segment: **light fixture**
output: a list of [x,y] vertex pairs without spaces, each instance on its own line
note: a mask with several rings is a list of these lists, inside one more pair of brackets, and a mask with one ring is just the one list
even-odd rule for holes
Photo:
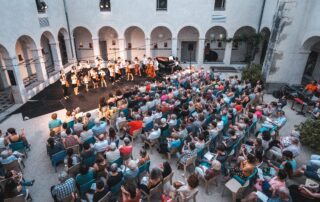
[[112,33],[108,36],[110,36],[110,38],[114,38],[114,34]]
[[214,39],[215,38],[215,34],[213,33],[211,33],[210,36],[211,39]]
[[158,36],[160,39],[164,37],[164,36],[161,32]]
[[221,39],[225,36],[223,34],[220,34],[220,39]]

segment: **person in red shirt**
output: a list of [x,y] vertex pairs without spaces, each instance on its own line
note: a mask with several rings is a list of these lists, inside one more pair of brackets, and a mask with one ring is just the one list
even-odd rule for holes
[[310,83],[311,84],[306,85],[305,90],[310,93],[314,93],[318,90],[317,85],[317,80],[316,82],[315,80]]
[[131,154],[133,149],[132,145],[130,145],[130,140],[127,136],[125,139],[124,137],[124,145],[122,145],[119,147],[120,155],[123,156]]
[[136,130],[142,129],[143,125],[143,123],[140,119],[136,119],[136,120],[129,122],[128,125],[130,128],[129,132],[130,136],[133,136],[133,132]]
[[236,103],[235,108],[238,113],[240,113],[242,111],[243,107],[242,106],[241,101],[237,100],[239,101],[236,101]]

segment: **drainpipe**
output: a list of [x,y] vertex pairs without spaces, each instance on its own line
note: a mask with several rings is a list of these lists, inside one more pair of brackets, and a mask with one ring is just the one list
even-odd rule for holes
[[257,32],[259,33],[261,28],[262,20],[264,12],[264,11],[266,0],[263,0],[262,9],[261,7],[260,17],[259,21],[258,28]]
[[71,38],[72,40],[71,35],[71,31],[69,21],[67,9],[66,0],[63,0],[64,6],[65,15],[66,19],[68,32],[69,38],[70,47],[71,47],[72,58],[74,58],[74,53]]

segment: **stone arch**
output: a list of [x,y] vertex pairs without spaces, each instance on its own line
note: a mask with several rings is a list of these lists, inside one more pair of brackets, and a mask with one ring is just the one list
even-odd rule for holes
[[197,56],[197,52],[200,34],[199,30],[196,27],[192,26],[186,26],[182,28],[181,28],[178,33],[178,52],[178,56],[182,62],[195,62],[198,60]]
[[151,56],[154,57],[163,56],[167,57],[171,55],[172,43],[172,33],[170,29],[168,27],[164,26],[158,26],[153,28],[150,35],[151,47]]
[[227,32],[225,28],[221,26],[214,26],[209,29],[208,30],[205,35],[205,39],[204,44],[205,42],[204,55],[204,61],[205,63],[212,62],[223,62],[225,53],[226,44],[225,40],[227,39]]
[[127,59],[131,60],[135,58],[135,57],[142,58],[146,53],[146,49],[145,34],[142,28],[141,28],[137,26],[131,26],[127,28],[124,33],[126,45],[126,49]]

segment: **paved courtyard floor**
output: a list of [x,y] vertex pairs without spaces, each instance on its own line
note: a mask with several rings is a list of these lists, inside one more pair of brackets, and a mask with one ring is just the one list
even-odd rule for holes
[[[0,127],[4,132],[8,127],[13,127],[20,131],[21,127],[25,129],[28,139],[32,146],[27,158],[25,161],[26,168],[24,170],[25,179],[35,179],[36,181],[33,187],[30,188],[32,199],[36,202],[48,202],[53,201],[50,194],[50,187],[53,185],[58,183],[57,177],[59,173],[55,173],[54,169],[51,165],[49,158],[46,153],[46,141],[49,135],[48,127],[48,123],[51,114],[48,114],[25,121],[22,118],[21,114],[14,114],[2,123],[1,122]],[[224,183],[221,179],[217,188],[215,185],[210,185],[211,195],[206,195],[204,188],[204,184],[200,182],[199,193],[196,200],[202,202],[207,201],[215,201],[224,202],[231,201],[231,194],[227,191],[225,192],[224,197],[221,197],[222,190],[224,186]],[[288,120],[285,126],[280,130],[280,135],[288,135],[295,125],[305,120],[305,117],[296,115],[296,112],[291,110],[288,105],[284,108]],[[151,159],[151,169],[166,160],[155,151],[150,155]],[[299,165],[307,161],[311,153],[309,149],[305,147],[302,148],[302,153],[298,158]],[[172,158],[171,163],[175,172],[174,176],[174,180],[183,180],[182,171],[176,169],[176,158]],[[139,149],[141,148],[141,141],[139,139],[135,146],[133,154],[134,158],[138,156]],[[66,110],[57,111],[58,117],[63,118],[65,114]],[[266,94],[265,101],[268,102],[275,99],[271,96]],[[63,169],[63,166],[59,166],[58,172]],[[98,112],[94,109],[91,114],[95,114]]]

